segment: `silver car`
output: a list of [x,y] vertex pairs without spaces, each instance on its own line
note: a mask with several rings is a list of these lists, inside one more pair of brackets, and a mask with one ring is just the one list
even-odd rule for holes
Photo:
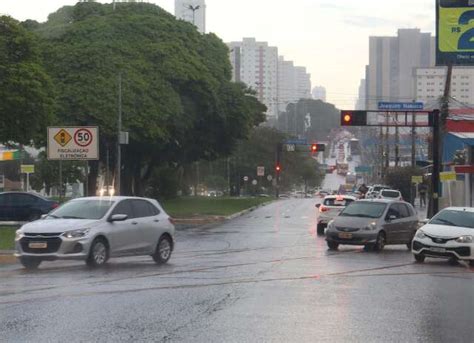
[[383,249],[386,244],[406,244],[411,250],[411,242],[417,230],[419,221],[416,212],[411,204],[403,202],[384,199],[378,199],[376,200],[360,200],[352,203],[348,206],[332,221],[328,225],[326,233],[326,239],[329,249],[336,250],[340,244],[355,245],[364,245],[366,250],[374,250],[379,251]]
[[172,220],[156,200],[136,197],[87,197],[69,201],[40,220],[24,225],[16,232],[15,245],[15,255],[26,269],[36,269],[42,261],[49,261],[61,259],[74,260],[84,260],[89,266],[96,267],[104,265],[110,257],[146,255],[151,255],[155,262],[159,264],[166,263],[169,259],[174,248],[174,226]]

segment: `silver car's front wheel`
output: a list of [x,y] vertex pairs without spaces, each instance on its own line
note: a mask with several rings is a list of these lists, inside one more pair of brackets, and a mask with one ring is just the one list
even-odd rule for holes
[[109,256],[108,247],[105,241],[104,240],[99,238],[99,239],[94,240],[94,241],[91,246],[90,252],[88,258],[86,262],[88,266],[95,267],[99,267],[104,265],[107,261]]
[[159,241],[155,252],[153,256],[154,261],[158,264],[164,264],[170,259],[172,251],[172,242],[169,236],[166,235],[161,237]]

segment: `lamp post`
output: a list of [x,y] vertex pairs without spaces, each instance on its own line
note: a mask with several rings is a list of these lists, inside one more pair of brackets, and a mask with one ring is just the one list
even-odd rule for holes
[[193,25],[195,25],[195,12],[200,9],[201,6],[200,5],[192,6],[194,5],[189,5],[188,8],[190,10],[193,12]]

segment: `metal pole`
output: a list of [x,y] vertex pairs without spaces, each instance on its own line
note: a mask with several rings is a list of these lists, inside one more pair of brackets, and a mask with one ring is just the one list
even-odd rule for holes
[[413,169],[416,167],[416,134],[415,119],[416,121],[415,113],[412,113],[412,122],[411,141],[411,165]]
[[[281,167],[280,163],[281,159],[282,145],[281,143],[278,143],[276,149],[276,161],[275,168],[278,167],[282,168]],[[277,200],[279,197],[280,177],[280,171],[276,169],[275,170],[275,179],[276,181],[275,193]]]
[[59,163],[59,198],[61,199],[63,198],[62,193],[63,195],[63,180],[62,165],[62,161],[60,158]]
[[116,190],[115,195],[121,195],[121,162],[122,164],[121,157],[121,142],[122,120],[122,74],[123,73],[119,72],[118,79],[118,110],[117,133],[117,150],[116,173]]
[[106,167],[105,184],[107,192],[107,195],[110,195],[109,182],[109,145],[110,144],[106,143]]
[[88,191],[89,183],[88,179],[89,173],[89,162],[87,161],[85,161],[85,171],[84,188],[84,195],[86,198],[89,194],[89,189]]
[[431,197],[432,203],[432,211],[431,216],[436,215],[439,210],[439,194],[440,172],[441,163],[440,154],[440,144],[438,143],[440,138],[440,110],[436,110],[432,112],[433,120],[433,160],[432,183],[432,193]]

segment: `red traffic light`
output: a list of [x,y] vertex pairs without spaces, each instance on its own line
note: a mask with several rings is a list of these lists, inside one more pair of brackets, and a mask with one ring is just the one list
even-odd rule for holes
[[281,171],[281,166],[280,165],[276,165],[275,169],[278,173],[279,172]]
[[313,152],[317,152],[318,150],[318,145],[316,144],[312,144],[311,147],[311,151]]
[[367,111],[341,111],[341,126],[367,126]]

